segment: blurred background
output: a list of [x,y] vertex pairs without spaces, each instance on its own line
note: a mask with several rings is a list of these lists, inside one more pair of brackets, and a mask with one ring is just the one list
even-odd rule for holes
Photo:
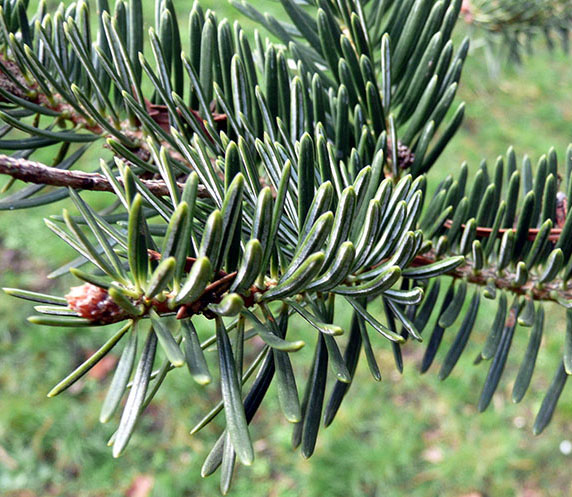
[[[239,467],[230,495],[243,496],[351,497],[355,496],[412,497],[538,497],[571,495],[572,433],[572,394],[565,389],[552,424],[539,438],[532,435],[532,422],[563,350],[564,324],[562,312],[548,305],[546,332],[531,390],[518,407],[510,399],[511,388],[530,330],[518,329],[503,381],[487,412],[479,415],[475,407],[487,370],[486,365],[474,366],[472,362],[483,343],[493,318],[484,306],[469,346],[452,375],[442,384],[433,369],[421,377],[417,368],[425,346],[413,343],[405,347],[405,374],[397,373],[388,343],[379,340],[375,348],[383,376],[381,384],[373,381],[365,364],[360,365],[353,385],[333,425],[321,432],[315,454],[308,462],[290,448],[291,428],[281,415],[273,387],[252,425],[257,460],[251,468]],[[149,407],[124,456],[115,460],[106,444],[115,424],[100,425],[97,418],[115,359],[109,357],[58,399],[46,399],[48,390],[103,343],[111,329],[57,329],[29,325],[24,318],[33,312],[32,305],[0,295],[0,495],[8,497],[115,497],[169,497],[218,495],[218,475],[201,480],[199,468],[223,426],[222,416],[194,437],[188,432],[219,398],[216,386],[198,387],[182,369],[169,375],[155,402]],[[466,160],[474,172],[484,157],[492,164],[512,143],[520,160],[526,152],[534,162],[553,145],[562,164],[567,144],[572,141],[572,60],[560,51],[547,52],[538,41],[538,51],[519,67],[507,66],[492,80],[481,49],[473,50],[466,63],[457,99],[468,102],[463,127],[431,173],[429,184],[434,186]],[[65,201],[45,209],[0,213],[0,285],[63,294],[76,282],[71,279],[46,280],[47,274],[73,257],[72,251],[46,229],[41,218],[60,212]],[[215,8],[219,18],[238,19],[248,32],[255,26],[230,6],[215,0],[200,0],[203,8]],[[308,366],[311,346],[293,356],[294,367]],[[181,20],[185,20],[191,3],[175,0]],[[257,2],[257,8],[279,12],[279,2]],[[460,21],[456,29],[459,39],[465,34],[466,26]],[[210,324],[203,320],[199,330],[207,336]]]

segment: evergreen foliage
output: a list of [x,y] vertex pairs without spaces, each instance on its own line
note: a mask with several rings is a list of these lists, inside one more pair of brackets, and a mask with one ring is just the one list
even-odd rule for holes
[[[123,349],[100,414],[101,422],[118,421],[111,443],[114,457],[123,453],[140,417],[170,372],[184,366],[199,385],[220,380],[221,400],[191,431],[198,432],[223,411],[227,426],[202,466],[204,477],[221,468],[221,491],[227,493],[237,460],[249,466],[255,457],[248,427],[274,380],[284,417],[293,424],[292,442],[306,458],[313,454],[320,425],[330,425],[349,390],[362,351],[374,379],[382,379],[374,349],[390,345],[398,369],[403,369],[402,346],[407,341],[428,341],[420,369],[427,372],[449,327],[456,335],[445,354],[438,376],[449,377],[477,325],[482,298],[496,302],[496,317],[478,361],[489,363],[478,408],[486,409],[501,379],[514,333],[530,327],[530,340],[514,385],[514,402],[522,400],[529,385],[542,338],[546,303],[572,309],[572,217],[566,205],[572,194],[572,146],[561,164],[552,149],[533,167],[527,156],[519,163],[512,148],[490,168],[484,161],[473,179],[465,163],[426,196],[432,168],[462,122],[465,104],[454,101],[469,43],[467,38],[455,45],[451,37],[462,7],[461,0],[280,0],[289,22],[264,14],[243,0],[235,7],[265,27],[278,41],[249,38],[240,26],[194,4],[190,12],[188,39],[182,40],[172,0],[156,0],[154,26],[145,35],[142,0],[98,0],[95,8],[84,0],[48,12],[45,1],[30,15],[25,0],[2,0],[0,10],[0,150],[0,172],[13,176],[5,190],[32,181],[0,200],[0,210],[37,207],[69,197],[74,210],[45,221],[48,228],[78,252],[78,258],[51,274],[55,277],[71,272],[82,284],[63,297],[5,288],[6,293],[37,303],[33,324],[113,328],[102,347],[48,393],[52,397],[66,390],[115,347]],[[538,434],[547,426],[572,366],[572,310],[568,310],[563,353],[533,428]],[[304,374],[294,374],[295,352],[306,345],[314,348],[314,358]],[[212,336],[201,344],[192,320],[201,314],[212,320]],[[84,200],[81,190],[108,191],[106,208],[98,210]],[[292,315],[307,322],[304,341],[290,339],[287,332]],[[102,160],[85,172],[82,157],[95,146]],[[48,147],[57,153],[49,166],[36,161],[39,152]],[[339,326],[339,309],[352,311],[350,329]],[[208,364],[203,351],[216,346],[219,364]],[[370,302],[381,302],[384,316],[373,315]],[[433,329],[425,331],[432,315],[437,318]]]
[[519,64],[525,56],[534,52],[535,39],[542,38],[549,50],[553,50],[559,44],[565,52],[569,52],[569,33],[572,20],[572,2],[568,0],[504,0],[500,1],[484,0],[463,0],[461,15],[470,28],[471,37],[477,37],[480,45],[484,47],[490,72],[494,75],[500,71],[500,63],[508,60]]

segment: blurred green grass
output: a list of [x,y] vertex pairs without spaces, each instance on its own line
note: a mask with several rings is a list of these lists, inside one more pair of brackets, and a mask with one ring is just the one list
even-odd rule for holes
[[[572,435],[572,397],[565,391],[551,427],[540,437],[532,437],[531,426],[542,396],[537,392],[545,390],[561,353],[564,326],[561,311],[547,307],[548,325],[531,391],[517,407],[510,400],[512,383],[526,344],[528,329],[519,328],[501,387],[488,411],[478,416],[475,406],[487,368],[471,364],[487,333],[492,318],[489,307],[484,307],[469,348],[449,379],[441,384],[435,373],[438,363],[423,377],[416,371],[425,345],[408,344],[404,376],[396,373],[390,349],[381,339],[374,344],[383,376],[381,384],[372,381],[364,361],[360,365],[354,384],[333,425],[321,432],[315,455],[308,462],[290,449],[290,428],[280,415],[273,387],[253,425],[257,459],[253,467],[237,469],[232,496],[290,496],[477,497],[532,497],[569,495],[572,491],[569,474],[570,456],[559,452],[560,441]],[[142,475],[152,478],[151,497],[218,495],[218,476],[201,480],[198,469],[222,428],[220,420],[193,437],[187,433],[217,398],[216,387],[198,388],[184,371],[172,373],[142,421],[125,455],[115,461],[105,444],[114,428],[96,421],[108,381],[89,377],[55,400],[45,398],[46,392],[90,351],[102,343],[109,332],[98,330],[62,330],[28,325],[24,318],[33,312],[32,306],[6,297],[0,298],[0,407],[0,494],[12,497],[58,496],[63,497],[123,496]],[[525,152],[535,160],[554,145],[561,160],[570,137],[572,72],[569,57],[541,51],[521,68],[506,68],[499,80],[491,80],[478,51],[468,58],[457,100],[468,102],[465,124],[429,178],[436,183],[466,160],[474,171],[483,157],[491,162],[512,143],[520,158]],[[44,227],[42,217],[59,212],[64,203],[39,210],[1,213],[0,220],[0,270],[2,286],[46,289],[45,275],[69,258],[71,252]],[[237,15],[226,3],[202,0],[202,6],[215,6],[220,17]],[[301,369],[311,356],[311,345],[293,356],[295,366]],[[47,283],[53,292],[61,292],[75,282],[65,279]],[[450,332],[444,347],[453,339]],[[177,2],[183,14],[184,2]],[[272,10],[278,4],[267,2]]]

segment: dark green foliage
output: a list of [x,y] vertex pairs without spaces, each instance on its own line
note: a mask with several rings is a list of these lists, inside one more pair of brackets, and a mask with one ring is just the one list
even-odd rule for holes
[[[389,340],[400,372],[404,366],[402,347],[410,338],[421,343],[429,321],[433,328],[420,366],[423,373],[434,363],[447,330],[458,325],[440,368],[440,379],[450,376],[479,321],[480,298],[497,299],[495,319],[479,360],[491,360],[478,409],[485,410],[501,380],[517,325],[533,328],[514,388],[514,401],[523,399],[534,369],[544,325],[544,300],[570,307],[572,216],[562,201],[569,195],[572,152],[568,151],[565,183],[553,149],[533,168],[527,157],[519,170],[513,149],[497,161],[492,175],[484,162],[471,180],[466,165],[438,185],[432,198],[425,199],[429,172],[461,124],[465,104],[453,104],[469,43],[465,38],[456,51],[451,36],[462,1],[280,1],[290,23],[262,14],[247,2],[234,2],[237,8],[270,31],[281,43],[250,41],[240,27],[194,4],[189,17],[189,41],[181,40],[178,17],[170,0],[155,2],[155,27],[144,33],[142,1],[116,1],[113,12],[102,7],[97,34],[90,32],[90,7],[82,0],[64,16],[39,14],[28,20],[23,3],[5,0],[0,3],[0,117],[6,124],[0,142],[2,171],[25,181],[22,172],[34,166],[39,184],[22,188],[0,201],[0,210],[44,205],[70,196],[77,212],[45,221],[49,228],[81,256],[53,274],[71,273],[87,283],[64,298],[6,288],[9,294],[38,303],[32,322],[57,326],[105,326],[126,321],[96,353],[49,392],[53,396],[65,390],[105,356],[122,338],[126,342],[99,418],[107,423],[127,397],[112,444],[115,457],[123,451],[140,417],[170,371],[185,365],[197,384],[209,384],[213,370],[202,350],[216,345],[222,398],[192,431],[199,431],[224,410],[227,427],[202,465],[204,477],[221,467],[221,491],[227,493],[237,459],[248,466],[255,458],[248,427],[275,377],[282,414],[294,424],[292,441],[305,458],[313,454],[321,422],[330,425],[348,393],[363,350],[374,380],[382,379],[374,350]],[[572,365],[569,329],[561,366],[540,411],[535,431],[541,431],[550,419]],[[109,190],[116,201],[97,211],[77,189]],[[308,371],[293,367],[294,354],[307,343],[315,343],[315,356]],[[212,336],[201,344],[192,322],[199,313],[214,321]],[[101,147],[101,163],[86,173],[77,169],[84,152]],[[307,322],[305,341],[286,338],[292,314]],[[57,153],[49,167],[34,162],[36,151],[53,146]],[[340,308],[352,313],[349,331],[340,326]],[[383,304],[384,318],[375,315],[375,303]],[[516,294],[507,315],[507,293]]]
[[[516,63],[522,62],[523,58],[532,53],[535,39],[541,38],[550,50],[554,49],[555,45],[560,45],[564,51],[569,52],[569,35],[572,18],[572,3],[568,0],[539,0],[531,2],[524,2],[517,0],[503,0],[503,2],[495,3],[488,0],[471,0],[463,6],[462,15],[467,23],[477,33],[484,38],[486,51],[491,54],[495,54]],[[490,70],[494,73],[498,71],[497,63],[493,64],[490,58],[491,64]]]

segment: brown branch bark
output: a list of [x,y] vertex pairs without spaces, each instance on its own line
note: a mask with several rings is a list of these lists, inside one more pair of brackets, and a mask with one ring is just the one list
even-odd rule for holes
[[[50,167],[38,162],[22,159],[18,159],[5,155],[0,155],[0,174],[4,174],[25,182],[77,189],[95,191],[114,192],[113,187],[104,175],[97,173],[90,173],[74,170],[64,170]],[[161,180],[144,180],[139,180],[154,194],[158,196],[168,196],[169,192],[166,183]],[[208,193],[203,185],[199,185],[198,196],[202,198],[209,198]],[[183,184],[177,183],[179,188],[183,189]],[[118,182],[122,183],[122,179],[118,178]]]
[[[482,286],[487,286],[491,281],[498,290],[506,290],[517,295],[531,295],[535,301],[549,301],[553,302],[572,301],[572,289],[568,286],[562,288],[562,280],[558,279],[548,283],[542,284],[538,284],[538,276],[530,274],[527,282],[523,285],[515,285],[510,273],[505,271],[501,276],[494,266],[486,267],[479,271],[475,271],[470,261],[466,260],[464,265],[460,266],[445,275],[455,278],[463,279],[470,283]],[[417,267],[422,267],[437,261],[430,253],[416,256],[411,265]],[[559,299],[553,295],[558,294]]]
[[[486,238],[490,237],[492,234],[492,228],[476,226],[476,233],[477,237]],[[556,242],[558,241],[562,231],[560,227],[551,229],[548,237],[548,241],[552,242]],[[540,230],[536,228],[530,228],[528,232],[527,240],[534,241]],[[506,231],[512,230],[514,231],[513,227],[508,229],[500,228],[496,234],[496,238],[502,238]],[[453,222],[452,220],[446,220],[443,226],[448,229],[452,226]],[[465,229],[465,224],[461,224],[461,229]]]
[[[19,66],[13,61],[0,54],[0,62],[5,69],[0,72],[0,88],[19,98],[55,111],[59,114],[58,120],[67,120],[80,127],[96,135],[114,137],[110,135],[105,135],[105,130],[73,108],[61,95],[55,93],[49,98],[43,94],[39,86],[35,83],[29,84]],[[69,178],[63,173],[58,179],[48,175],[44,176],[57,183],[51,183],[29,179],[17,178],[28,182],[39,183],[100,191],[112,191],[110,185],[103,176],[85,176],[86,172],[75,177]],[[132,123],[125,121],[121,123],[119,131],[135,143],[136,147],[131,151],[147,162],[151,155],[145,139],[146,135],[140,122],[136,129],[132,129]],[[167,106],[153,103],[146,99],[143,103],[150,118],[156,122],[165,132],[170,133],[169,112]],[[163,182],[148,181],[144,183],[158,196],[167,196],[168,192]],[[161,142],[173,159],[186,164],[188,168],[192,170],[192,165],[176,150],[167,143]],[[212,118],[216,125],[217,129],[227,131],[227,115],[212,112]],[[195,120],[197,125],[205,130],[203,119],[199,111],[190,107],[188,110]],[[206,190],[203,186],[199,186],[199,197],[204,198],[208,197]],[[0,102],[9,101],[0,96]],[[91,187],[81,186],[82,183]],[[76,187],[72,184],[81,185]]]
[[[524,285],[516,286],[510,274],[499,274],[493,266],[476,272],[468,260],[464,265],[451,271],[445,275],[455,278],[461,278],[470,283],[485,287],[491,281],[497,289],[508,291],[516,295],[530,295],[535,301],[572,302],[572,288],[561,288],[561,282],[556,281],[543,285],[538,285],[538,277],[532,276]],[[94,324],[109,324],[134,318],[119,307],[112,301],[106,290],[98,288],[87,282],[80,287],[74,287],[66,297],[70,306],[82,317],[92,320]],[[200,297],[194,303],[181,305],[173,310],[169,307],[166,300],[156,300],[145,302],[144,316],[151,308],[160,314],[176,312],[177,320],[203,313],[207,318],[215,317],[208,309],[208,305],[219,303],[236,278],[237,272],[227,273],[221,270],[217,274],[215,280],[207,286]],[[272,286],[271,284],[261,288],[254,286],[241,296],[245,307],[252,307],[256,303],[255,294],[265,292]],[[416,256],[410,266],[421,267],[437,262],[432,252]],[[159,261],[162,255],[155,251],[149,250],[149,259]],[[190,270],[196,259],[187,256],[186,272]],[[133,304],[139,305],[144,301],[140,300]]]

